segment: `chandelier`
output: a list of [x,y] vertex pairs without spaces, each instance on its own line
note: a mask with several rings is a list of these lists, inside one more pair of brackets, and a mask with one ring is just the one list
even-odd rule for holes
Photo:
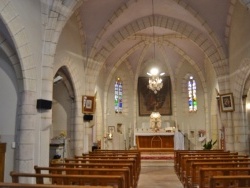
[[[159,70],[157,68],[153,68],[150,70],[151,71],[146,73],[150,76],[149,81],[149,83],[148,88],[154,92],[156,94],[163,86],[163,84],[161,76],[162,76],[166,73],[160,73],[159,75]],[[156,41],[155,38],[154,25],[155,21],[154,10],[154,5],[153,0],[152,1],[152,6],[153,22],[153,33],[154,49],[154,60],[155,58],[155,45]]]
[[155,94],[162,89],[163,85],[163,84],[161,76],[162,76],[166,73],[160,73],[159,75],[159,70],[157,68],[153,68],[149,71],[151,72],[146,73],[150,76],[152,76],[149,79],[149,81],[148,88],[154,92]]

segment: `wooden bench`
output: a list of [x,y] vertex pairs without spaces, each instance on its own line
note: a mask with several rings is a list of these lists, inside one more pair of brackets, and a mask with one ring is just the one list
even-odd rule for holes
[[236,188],[250,187],[250,175],[245,175],[243,176],[212,176],[210,179],[210,188],[227,188],[231,187]]
[[188,183],[193,181],[189,180],[193,178],[191,177],[198,171],[192,171],[192,166],[194,163],[201,162],[205,163],[206,162],[222,162],[220,163],[227,162],[233,162],[237,163],[242,162],[250,162],[250,159],[248,158],[212,158],[208,158],[206,159],[188,159],[186,162],[186,168],[184,173],[183,174],[183,179],[182,183],[185,185],[186,185],[190,184]]
[[177,172],[177,166],[179,165],[180,161],[180,156],[183,154],[187,155],[190,154],[197,154],[195,155],[203,153],[205,154],[208,153],[208,154],[215,153],[229,153],[229,151],[217,150],[174,150],[174,167]]
[[133,166],[133,164],[131,163],[67,163],[61,162],[63,163],[50,163],[50,167],[56,167],[73,168],[92,168],[96,169],[100,168],[107,169],[114,169],[119,168],[117,169],[124,168],[128,168],[131,173],[133,179],[133,183],[132,186],[135,187],[137,186],[137,182],[134,177]]
[[234,167],[228,168],[230,167],[221,168],[215,167],[217,168],[200,168],[200,178],[198,179],[199,183],[199,188],[209,188],[210,186],[210,178],[213,176],[220,176],[237,175],[250,175],[250,167]]
[[108,163],[131,163],[132,165],[132,173],[135,181],[138,182],[139,177],[139,173],[138,169],[136,165],[136,160],[134,159],[70,159],[66,158],[65,160],[64,158],[65,163],[72,163],[70,162],[84,164],[99,163],[103,163],[101,164]]
[[245,155],[229,155],[231,154],[225,155],[219,155],[215,154],[217,155],[210,155],[192,156],[187,156],[182,159],[182,164],[179,170],[179,176],[181,181],[185,181],[185,177],[190,175],[191,165],[193,161],[191,160],[195,160],[195,162],[202,160],[204,163],[205,161],[203,160],[226,159],[246,159],[249,157]]
[[0,188],[9,188],[13,187],[22,188],[113,188],[113,186],[83,186],[77,185],[79,186],[71,185],[63,185],[47,184],[33,184],[17,183],[6,183],[0,182]]
[[82,154],[82,156],[77,156],[74,157],[77,158],[81,158],[83,156],[84,157],[96,157],[105,156],[107,158],[113,156],[111,157],[116,157],[120,158],[123,157],[123,158],[127,157],[131,158],[135,158],[137,165],[139,173],[141,169],[141,156],[139,152],[91,152],[88,154]]
[[180,160],[176,167],[177,170],[176,171],[177,176],[181,179],[182,175],[181,172],[183,172],[185,168],[187,158],[188,159],[197,158],[197,159],[199,158],[203,159],[201,158],[217,157],[217,158],[225,156],[235,156],[239,154],[235,153],[231,153],[227,152],[221,153],[223,152],[216,153],[218,152],[209,153],[205,153],[199,152],[201,153],[197,153],[187,154],[183,153],[179,155]]
[[15,172],[13,171],[9,174],[12,178],[12,183],[19,183],[19,178],[23,177],[28,178],[35,178],[36,180],[36,184],[44,184],[44,179],[48,178],[55,182],[55,180],[59,183],[63,185],[95,185],[108,186],[112,186],[120,188],[125,188],[125,179],[123,175],[75,175],[49,174],[45,174],[27,173]]
[[[106,155],[112,155],[117,156],[122,155],[127,156],[125,155],[130,155],[132,154],[137,156],[137,160],[139,164],[139,172],[140,174],[141,166],[141,152],[138,150],[104,150],[98,149],[100,150],[96,150],[92,152],[89,152],[88,156],[89,155],[101,155],[99,154]],[[87,154],[83,154],[81,155],[85,155]]]
[[[73,168],[55,167],[46,167],[34,166],[35,172],[38,174],[42,174],[42,172],[53,174],[58,174],[77,175],[120,175],[120,174],[124,175],[125,179],[125,187],[128,188],[133,187],[133,178],[130,172],[129,168],[87,168]],[[52,184],[55,183],[57,182],[52,182]]]
[[184,184],[188,187],[193,187],[199,184],[200,176],[200,169],[203,168],[248,168],[250,164],[250,162],[249,161],[243,162],[233,162],[227,161],[229,162],[224,162],[218,161],[220,162],[211,161],[213,162],[197,162],[193,163],[191,167],[192,169],[192,174],[188,177],[187,178]]
[[115,156],[111,155],[107,156],[108,155],[85,155],[81,156],[75,156],[75,159],[113,159],[111,160],[117,159],[124,160],[131,159],[135,160],[135,165],[137,174],[141,173],[140,172],[141,165],[139,159],[138,161],[138,157],[135,155],[129,155],[123,156],[125,155],[119,155]]

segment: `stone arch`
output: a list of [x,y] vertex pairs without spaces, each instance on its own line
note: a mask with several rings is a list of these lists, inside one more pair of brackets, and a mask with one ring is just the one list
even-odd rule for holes
[[[16,74],[18,80],[23,80],[23,76],[22,72],[23,73],[21,69],[20,61],[18,61],[18,57],[16,53],[12,48],[7,42],[5,38],[0,34],[0,47],[7,56],[11,63],[14,71]],[[23,85],[20,85],[18,86],[22,88],[19,88],[20,92],[21,91],[25,90],[22,87]]]
[[[16,48],[16,51],[17,55],[11,51],[9,46],[4,49],[6,50],[10,50],[7,54],[11,55],[13,60],[15,61],[14,65],[18,66],[19,63],[20,69],[23,71],[18,73],[18,75],[22,76],[24,84],[23,85],[23,89],[28,91],[31,90],[35,92],[36,88],[31,88],[31,85],[35,85],[34,83],[36,79],[34,76],[36,71],[35,66],[30,63],[30,62],[34,62],[29,41],[28,42],[26,31],[24,27],[22,27],[22,24],[17,25],[20,27],[14,27],[14,23],[22,23],[20,19],[19,15],[17,15],[17,11],[15,9],[15,5],[10,1],[3,1],[5,2],[0,2],[0,6],[5,8],[1,9],[0,16],[1,20],[4,22],[7,29]],[[21,35],[22,36],[22,40],[20,40]],[[5,12],[9,12],[6,15]],[[12,54],[8,54],[11,53],[12,52]]]
[[82,95],[81,86],[82,84],[79,79],[81,76],[77,66],[73,63],[69,57],[65,57],[61,59],[60,60],[60,64],[55,64],[54,69],[54,76],[63,66],[67,71],[67,76],[71,83],[67,83],[72,85],[72,87],[73,91],[71,91],[74,95],[74,105],[72,110],[74,110],[74,116],[72,120],[73,132],[72,134],[73,136],[72,142],[73,152],[76,155],[80,155],[83,151],[83,137],[84,131],[83,127],[82,114],[82,105],[81,107],[82,101]]
[[[55,74],[54,70],[59,70],[60,66],[55,68],[54,61],[54,57],[56,50],[57,44],[61,33],[65,25],[70,18],[74,12],[84,1],[72,0],[59,1],[57,0],[52,0],[50,3],[45,1],[44,6],[41,6],[42,15],[44,22],[45,27],[44,36],[44,40],[42,42],[44,47],[44,51],[42,53],[43,58],[42,67],[42,71],[48,72],[42,76],[42,85],[41,96],[45,98],[52,98],[52,91],[46,89],[48,88],[52,88],[53,80],[53,76]],[[73,141],[74,145],[75,153],[81,154],[83,150],[82,138],[83,132],[82,124],[81,111],[79,106],[81,103],[81,99],[79,85],[79,80],[72,77],[74,83],[75,93],[75,99],[74,97],[75,107],[74,105],[75,116],[73,122],[75,130],[79,131],[79,134],[75,134],[75,137]],[[72,75],[78,75],[76,67],[71,68],[70,64],[70,60],[68,60],[68,66],[66,66],[71,73],[72,71]],[[45,126],[49,126],[50,122],[48,121],[44,121],[44,119],[51,119],[52,114],[48,114],[46,118],[42,116],[42,122]]]
[[[33,122],[35,121],[35,116],[34,111],[36,111],[35,107],[36,99],[36,94],[37,90],[36,85],[36,65],[31,63],[35,61],[34,60],[31,48],[27,33],[24,27],[22,26],[20,17],[17,13],[15,8],[15,4],[11,1],[1,1],[0,5],[2,8],[0,13],[0,17],[3,21],[15,46],[17,55],[16,56],[14,52],[9,58],[13,60],[14,69],[18,71],[18,78],[20,81],[19,86],[21,86],[20,90],[19,103],[21,100],[21,104],[19,105],[20,117],[20,124],[18,132],[17,142],[19,146],[17,149],[17,153],[16,164],[17,164],[16,169],[25,172],[29,171],[33,168],[34,164],[35,152],[35,126]],[[10,53],[11,49],[5,48],[8,49]],[[21,23],[17,25],[15,23]]]
[[233,79],[238,81],[236,83],[235,81],[231,90],[233,93],[234,99],[235,111],[232,115],[234,120],[232,126],[232,133],[234,133],[234,137],[232,139],[232,144],[235,150],[236,151],[240,153],[247,153],[248,149],[248,125],[246,125],[246,120],[245,103],[244,105],[245,101],[244,95],[247,95],[247,92],[250,87],[250,59],[248,58],[242,60],[242,62]]

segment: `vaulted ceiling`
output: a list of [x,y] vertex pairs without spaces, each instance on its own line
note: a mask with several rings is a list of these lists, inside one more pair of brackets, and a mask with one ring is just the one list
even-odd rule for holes
[[157,65],[172,75],[177,67],[179,62],[186,62],[198,67],[201,72],[204,72],[204,61],[206,57],[212,56],[215,50],[220,51],[220,57],[212,58],[209,61],[213,63],[227,56],[228,46],[228,39],[230,28],[230,19],[232,15],[234,4],[229,0],[146,0],[91,0],[84,1],[80,8],[80,17],[86,39],[87,53],[94,59],[101,62],[102,60],[108,71],[112,70],[118,62],[128,62],[134,72],[140,75],[145,75],[151,65]]

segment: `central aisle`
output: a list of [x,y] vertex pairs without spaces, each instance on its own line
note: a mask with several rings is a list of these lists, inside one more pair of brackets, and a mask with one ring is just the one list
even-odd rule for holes
[[160,166],[156,163],[155,167],[152,161],[151,165],[147,166],[142,166],[141,169],[141,173],[139,178],[138,187],[139,188],[183,188],[183,186],[175,173],[174,168],[173,166]]

